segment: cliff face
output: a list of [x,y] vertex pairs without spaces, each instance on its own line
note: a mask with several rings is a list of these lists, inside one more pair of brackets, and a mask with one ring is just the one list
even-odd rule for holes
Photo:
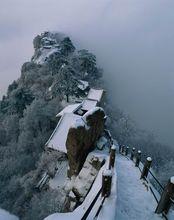
[[69,166],[70,168],[68,172],[69,177],[73,176],[74,175],[78,175],[84,163],[89,152],[95,148],[96,142],[101,135],[104,129],[105,117],[104,109],[97,107],[91,111],[87,112],[81,119],[81,120],[76,122],[69,130],[66,143],[68,159],[69,161]]

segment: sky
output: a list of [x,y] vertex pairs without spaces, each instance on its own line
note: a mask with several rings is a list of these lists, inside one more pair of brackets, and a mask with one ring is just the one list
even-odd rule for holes
[[0,96],[5,94],[7,87],[12,81],[20,76],[20,69],[22,64],[30,59],[33,53],[32,41],[35,36],[44,31],[51,30],[66,33],[71,37],[77,48],[85,48],[95,53],[98,59],[98,63],[104,70],[104,77],[108,87],[108,93],[111,98],[113,103],[129,114],[137,123],[142,128],[153,131],[158,137],[160,141],[172,144],[174,141],[173,129],[174,130],[174,56],[174,31],[173,27],[174,21],[174,0],[84,0],[1,0],[0,15],[0,50],[1,54],[0,65]]

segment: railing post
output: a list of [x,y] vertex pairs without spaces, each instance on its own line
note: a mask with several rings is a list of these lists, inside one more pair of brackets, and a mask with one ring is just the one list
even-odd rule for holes
[[127,146],[125,150],[125,156],[127,156],[129,151],[129,147]]
[[109,165],[109,169],[111,169],[111,167],[114,167],[115,161],[116,150],[116,146],[114,145],[112,145],[110,153]]
[[119,153],[121,153],[122,147],[122,145],[119,145]]
[[122,145],[121,153],[123,154],[125,149],[125,147],[126,146]]
[[145,164],[143,168],[142,174],[141,175],[141,179],[144,178],[146,178],[148,175],[149,170],[151,166],[152,160],[152,158],[151,157],[147,157]]
[[108,169],[107,169],[103,171],[102,178],[102,197],[109,197],[109,196],[111,192],[112,175],[112,171]]
[[171,199],[173,199],[174,197],[174,176],[170,178],[167,185],[166,186],[162,194],[159,202],[157,207],[155,211],[155,213],[159,214],[163,212],[166,214],[167,214],[170,208],[171,204]]
[[139,167],[139,165],[141,158],[141,152],[142,151],[138,150],[136,158],[135,166],[138,167]]
[[131,156],[130,159],[133,160],[135,153],[135,148],[133,147],[131,152]]

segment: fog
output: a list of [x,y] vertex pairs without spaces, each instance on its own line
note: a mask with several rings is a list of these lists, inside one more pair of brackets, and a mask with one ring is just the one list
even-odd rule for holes
[[173,129],[174,131],[174,77],[174,45],[173,41],[174,37],[174,31],[173,27],[174,19],[174,15],[173,11],[174,5],[174,0],[131,0],[37,0],[1,0],[0,17],[0,49],[1,53],[0,66],[0,96],[5,93],[9,83],[20,75],[20,68],[23,62],[29,60],[33,52],[32,41],[35,35],[46,30],[51,30],[64,32],[70,35],[77,47],[87,48],[97,55],[99,65],[104,68],[104,77],[108,86],[108,93],[114,104],[118,106],[130,115],[137,123],[142,128],[153,131],[161,141],[172,144],[174,140]]

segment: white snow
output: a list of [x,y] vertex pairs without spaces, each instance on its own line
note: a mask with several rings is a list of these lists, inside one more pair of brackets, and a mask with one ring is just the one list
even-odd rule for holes
[[0,220],[19,220],[19,218],[14,215],[13,215],[6,211],[2,209],[0,209]]
[[133,162],[125,157],[121,156],[122,155],[117,155],[116,162],[118,187],[117,191],[118,193],[117,197],[118,196],[116,212],[116,219],[121,220],[160,220],[161,218],[162,217],[154,213],[157,204],[146,182],[142,180],[140,180],[140,172],[138,168],[136,168]]
[[48,89],[49,93],[50,91],[51,93],[52,87],[51,85]]
[[147,157],[147,161],[151,162],[152,160],[152,158],[151,157]]
[[104,110],[100,107],[95,107],[93,108],[84,114],[83,117],[82,117],[85,122],[86,122],[87,117],[94,114],[95,112],[99,110],[103,111]]
[[70,213],[57,213],[53,214],[44,219],[45,220],[80,220],[79,214],[77,213],[72,213],[74,214]]
[[96,144],[98,149],[101,150],[107,145],[108,141],[103,135],[102,138],[101,136],[97,142],[97,144]]
[[116,145],[113,144],[111,148],[112,150],[116,150]]
[[56,115],[56,117],[60,117],[61,116],[65,113],[73,113],[78,109],[80,108],[81,104],[82,103],[77,103],[75,104],[71,104],[67,106],[61,111]]
[[[157,204],[151,192],[149,187],[153,188],[151,184],[147,183],[143,180],[140,180],[140,173],[139,169],[135,167],[134,163],[128,158],[121,156],[119,153],[116,158],[116,164],[115,168],[110,171],[106,170],[108,167],[109,157],[104,154],[106,159],[106,162],[100,170],[94,183],[90,191],[87,195],[83,203],[72,212],[70,213],[56,213],[47,217],[45,220],[80,220],[87,209],[95,197],[101,186],[102,180],[102,172],[109,172],[110,176],[112,172],[112,184],[111,193],[109,197],[105,199],[104,203],[96,220],[153,220],[161,220],[163,219],[161,215],[158,215],[154,213]],[[101,203],[103,198],[100,195],[86,220],[92,220],[95,216]],[[174,220],[174,215],[171,210],[167,218],[170,220]]]
[[81,109],[82,107],[82,110],[84,110],[88,111],[97,106],[98,101],[94,100],[91,100],[87,99],[83,101],[82,105]]
[[88,94],[88,97],[86,98],[90,99],[95,100],[99,102],[100,102],[103,95],[104,90],[102,89],[95,89],[91,88]]
[[83,200],[88,192],[99,171],[99,169],[92,165],[92,162],[95,161],[97,162],[98,160],[98,165],[102,164],[103,160],[104,160],[104,156],[99,156],[93,155],[93,152],[91,152],[88,156],[79,174],[75,180],[73,190],[74,188],[77,193],[78,191],[78,193],[82,199]]
[[72,123],[71,128],[85,127],[85,122],[81,119],[83,118],[79,118],[75,120],[76,121]]
[[108,169],[106,169],[103,171],[103,175],[106,176],[112,176],[112,171]]
[[59,49],[52,46],[47,47],[49,46],[46,47],[48,48],[42,48],[41,51],[41,55],[34,59],[33,61],[38,64],[43,64],[48,57],[52,54],[56,52],[59,52]]
[[58,123],[55,129],[50,138],[46,144],[47,147],[50,148],[66,153],[67,153],[66,144],[67,137],[69,130],[70,126],[76,122],[76,120],[81,118],[81,116],[70,113],[65,113],[61,118]]
[[[95,156],[98,157],[105,158],[106,160],[105,164],[103,165],[98,174],[92,186],[90,191],[87,195],[83,203],[74,210],[73,212],[69,213],[56,213],[47,217],[43,220],[80,220],[83,216],[86,211],[98,192],[100,190],[102,182],[102,176],[103,170],[104,170],[108,167],[109,161],[109,157],[105,154],[104,154],[97,152],[93,152],[93,155],[97,155]],[[115,212],[113,212],[115,206],[116,194],[116,174],[115,174],[114,175],[112,188],[111,195],[107,200],[106,198],[106,206],[101,212],[103,216],[107,216],[108,215],[108,209],[109,209],[111,218],[103,218],[101,217],[96,219],[107,220],[115,220]],[[87,219],[88,220],[94,219],[94,217],[100,205],[102,200],[101,196],[100,195],[92,210],[89,215]],[[111,211],[109,207],[111,207],[112,211],[111,213]],[[115,172],[115,170],[114,169],[114,174]],[[106,212],[107,210],[107,213],[104,212]]]
[[89,83],[87,81],[79,80],[80,83],[78,84],[78,88],[82,90],[82,91],[86,90],[89,86]]
[[49,184],[49,186],[53,189],[62,188],[66,183],[67,177],[68,161],[59,161],[57,166],[58,170],[57,170],[56,174],[53,179],[50,179]]
[[174,177],[173,175],[170,179],[170,181],[173,185],[174,183]]
[[[102,180],[102,176],[103,170],[105,170],[108,166],[109,162],[109,158],[108,156],[104,165],[103,165],[98,174],[92,186],[90,191],[87,195],[84,201],[80,206],[75,209],[73,213],[79,213],[79,216],[82,217],[85,212],[88,208],[91,203],[100,189],[101,188]],[[91,213],[87,219],[89,220],[90,219],[94,219],[91,217],[94,217],[94,213],[91,212]],[[99,197],[99,201],[97,202],[96,206],[99,207],[101,199],[101,197]],[[97,211],[97,208],[94,208],[95,212]],[[99,155],[101,155],[100,153]],[[78,219],[80,219],[79,217]],[[97,156],[97,153],[96,154]],[[105,156],[106,158],[106,155]]]
[[[111,193],[109,197],[105,199],[104,204],[101,210],[97,219],[98,220],[115,220],[116,218],[116,212],[115,212],[117,205],[117,192],[118,194],[117,189],[117,172],[115,168],[112,173],[112,184]],[[121,219],[116,219],[119,220]]]

